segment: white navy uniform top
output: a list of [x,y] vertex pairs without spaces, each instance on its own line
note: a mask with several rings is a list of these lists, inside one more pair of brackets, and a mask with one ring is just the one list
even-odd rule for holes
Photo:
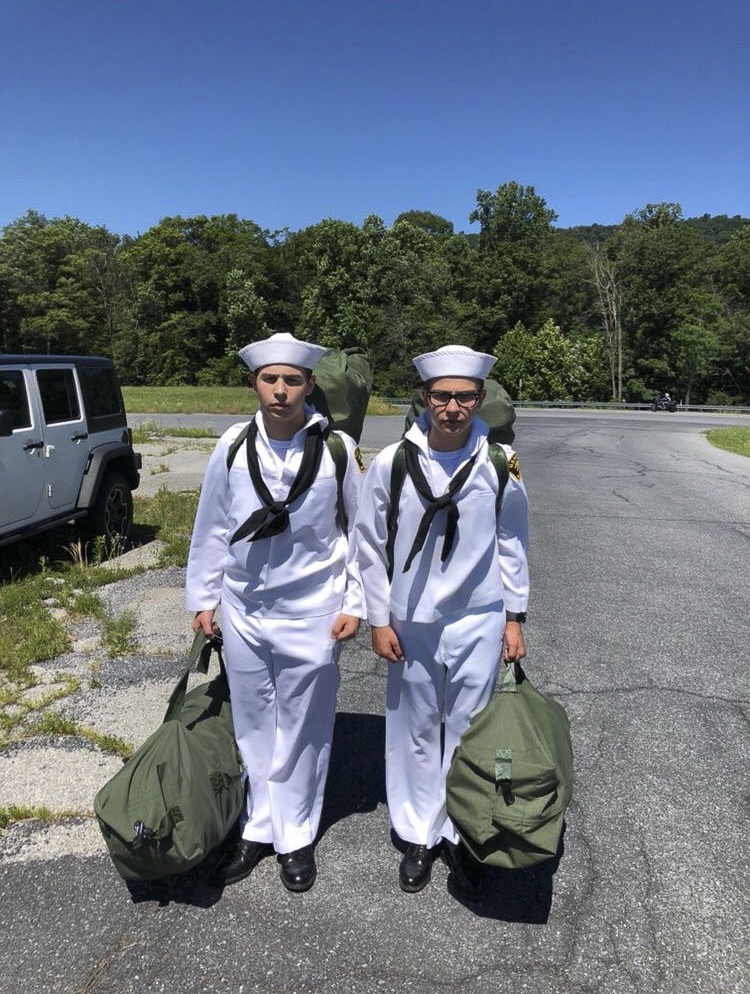
[[[289,506],[290,523],[280,534],[250,542],[245,537],[230,545],[231,537],[253,512],[264,506],[249,476],[245,443],[238,448],[231,468],[227,470],[227,455],[231,444],[249,422],[234,424],[220,437],[207,465],[192,534],[187,570],[185,602],[188,611],[213,610],[219,605],[223,585],[257,617],[299,619],[340,612],[364,618],[363,596],[357,568],[347,535],[343,533],[336,520],[337,481],[333,457],[325,444],[319,470],[310,488]],[[312,408],[306,405],[306,424],[290,440],[284,459],[277,455],[269,441],[260,411],[255,417],[258,428],[256,443],[261,474],[274,500],[284,500],[300,467],[307,429],[316,423],[324,430],[328,420]],[[339,432],[349,456],[343,484],[344,506],[351,528],[358,504],[361,476],[354,453],[355,443],[347,434]]]
[[[390,618],[428,624],[452,616],[503,608],[517,612],[527,611],[529,586],[527,555],[528,535],[528,500],[520,474],[510,474],[503,494],[500,512],[496,514],[498,477],[488,455],[487,425],[475,416],[455,471],[478,451],[477,461],[454,500],[460,512],[453,548],[444,564],[440,559],[446,518],[440,511],[430,525],[424,545],[405,574],[403,568],[426,506],[407,473],[401,493],[394,553],[393,580],[388,579],[385,553],[392,463],[398,442],[385,448],[376,456],[365,477],[355,529],[355,543],[369,624],[379,626],[390,624]],[[418,445],[420,463],[435,497],[446,492],[444,470],[430,457],[427,440],[430,416],[424,411],[404,436]],[[509,461],[515,456],[512,448],[502,446]]]

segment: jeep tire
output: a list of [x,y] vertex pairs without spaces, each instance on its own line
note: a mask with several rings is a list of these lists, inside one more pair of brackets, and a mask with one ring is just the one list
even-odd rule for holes
[[88,538],[102,537],[106,555],[117,554],[126,551],[133,519],[133,507],[131,489],[126,477],[120,471],[109,471],[104,477],[96,500],[85,521],[84,528]]

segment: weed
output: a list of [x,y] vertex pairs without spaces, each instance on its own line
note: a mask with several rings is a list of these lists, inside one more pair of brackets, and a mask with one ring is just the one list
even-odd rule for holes
[[131,612],[124,612],[118,616],[104,615],[102,619],[102,642],[110,658],[132,652],[136,647],[134,638],[135,624],[135,615]]
[[31,807],[27,806],[12,805],[7,807],[0,807],[0,830],[5,828],[12,823],[22,821],[41,821],[51,823],[78,816],[81,813],[70,810],[66,810],[55,812],[44,806]]
[[130,743],[116,736],[97,732],[97,731],[87,728],[80,728],[78,734],[81,737],[92,743],[103,751],[119,757],[123,759],[128,759],[133,754],[135,747]]
[[70,612],[77,617],[92,617],[100,619],[104,616],[105,611],[104,606],[99,596],[89,591],[78,591],[73,594],[69,607]]
[[162,488],[152,497],[136,497],[134,501],[135,515],[137,522],[148,527],[156,537],[166,544],[161,559],[161,565],[186,565],[190,537],[198,501],[199,491],[191,491],[175,493]]
[[85,739],[104,751],[127,759],[134,751],[133,745],[116,736],[98,732],[94,729],[79,725],[75,722],[60,715],[48,712],[40,717],[26,732],[27,737],[46,736],[75,737]]
[[31,736],[41,735],[48,736],[76,736],[80,735],[78,725],[73,721],[53,712],[47,712],[39,716],[39,717],[30,728],[28,734]]
[[[68,650],[70,642],[69,635],[60,621],[49,614],[42,601],[50,595],[46,576],[41,576],[0,588],[0,668],[13,683],[28,686],[34,682],[29,668],[31,664],[60,656]],[[54,590],[52,600],[56,600],[56,594]]]

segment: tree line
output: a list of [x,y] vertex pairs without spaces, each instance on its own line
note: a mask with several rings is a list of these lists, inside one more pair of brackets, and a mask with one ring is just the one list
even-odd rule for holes
[[71,217],[48,218],[32,210],[4,228],[0,237],[0,350],[7,352],[97,353],[113,357],[125,384],[233,384],[245,378],[235,352],[244,344],[283,329],[330,347],[361,347],[373,363],[375,390],[388,397],[409,394],[415,384],[411,356],[454,341],[497,355],[495,373],[515,399],[642,402],[665,389],[686,403],[750,403],[750,219],[722,216],[685,219],[678,204],[647,204],[616,224],[556,229],[556,214],[531,187],[508,181],[493,191],[479,190],[468,220],[476,232],[456,232],[451,222],[429,211],[404,211],[389,228],[374,214],[358,225],[330,218],[298,231],[269,231],[234,215],[165,218],[138,237],[121,236]]

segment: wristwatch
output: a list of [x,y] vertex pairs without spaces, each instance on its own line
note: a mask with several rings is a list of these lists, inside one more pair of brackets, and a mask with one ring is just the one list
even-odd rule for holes
[[527,612],[515,612],[506,610],[506,622],[514,621],[522,624],[526,623],[527,619]]

